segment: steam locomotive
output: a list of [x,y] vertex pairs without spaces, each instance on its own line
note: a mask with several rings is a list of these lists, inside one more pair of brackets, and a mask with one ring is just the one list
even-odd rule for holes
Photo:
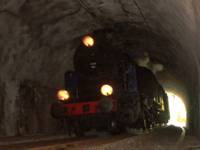
[[86,47],[82,44],[77,50],[74,60],[75,71],[67,71],[65,75],[65,89],[58,92],[58,101],[52,104],[51,111],[52,116],[56,118],[65,120],[68,132],[69,133],[74,133],[78,135],[82,135],[87,131],[91,129],[95,129],[99,131],[104,130],[114,133],[118,133],[126,131],[127,128],[138,128],[149,129],[158,124],[167,123],[169,118],[169,112],[167,96],[163,88],[159,83],[153,73],[148,69],[137,65],[127,54],[120,52],[113,52],[114,47],[107,48],[105,44],[104,47],[99,45],[91,47]]

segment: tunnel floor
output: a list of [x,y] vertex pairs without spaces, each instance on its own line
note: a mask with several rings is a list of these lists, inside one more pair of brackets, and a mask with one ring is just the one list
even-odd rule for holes
[[87,149],[94,150],[134,150],[191,150],[200,150],[200,140],[196,139],[196,138],[186,134],[184,130],[180,128],[172,126],[167,127],[158,128],[153,131],[149,133],[136,134],[134,133],[125,134],[112,136],[110,135],[98,136],[92,136],[76,138],[77,137],[70,138],[65,135],[39,136],[41,135],[24,137],[0,138],[0,149],[5,150],[15,150],[19,149],[21,150],[25,149],[38,150],[36,149],[43,150],[65,150],[72,149],[89,150]]

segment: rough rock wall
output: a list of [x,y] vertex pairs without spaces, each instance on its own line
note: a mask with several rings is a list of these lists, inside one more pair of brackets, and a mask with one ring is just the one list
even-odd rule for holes
[[[199,66],[199,54],[198,50],[200,46],[198,41],[199,39],[199,15],[200,5],[199,0],[161,0],[151,1],[139,0],[135,1],[125,0],[76,0],[72,1],[64,0],[0,0],[0,87],[1,111],[2,111],[0,120],[2,129],[2,134],[9,135],[32,133],[40,131],[37,126],[33,127],[22,127],[19,132],[18,126],[19,121],[26,117],[22,115],[22,119],[20,115],[25,107],[29,108],[33,104],[35,109],[31,109],[36,119],[37,114],[36,110],[42,107],[47,103],[42,100],[37,103],[35,99],[28,100],[27,103],[19,98],[21,89],[20,86],[25,81],[37,82],[40,86],[50,88],[59,87],[63,85],[63,75],[66,70],[73,69],[73,56],[76,46],[79,42],[79,37],[84,34],[89,33],[96,29],[106,27],[119,22],[124,22],[124,24],[142,27],[147,27],[148,22],[149,29],[170,39],[169,46],[160,42],[160,49],[150,49],[151,57],[161,60],[179,76],[183,77],[185,82],[191,87],[191,91],[198,91],[200,83],[196,88],[195,82],[198,77],[196,68]],[[197,107],[199,103],[194,103],[198,118],[200,114]],[[195,117],[197,127],[197,129],[200,125]],[[33,89],[29,86],[25,86],[30,93],[29,89]],[[161,48],[167,47],[167,50]],[[194,101],[199,102],[196,98]],[[46,93],[49,93],[47,89]]]
[[5,86],[1,80],[0,81],[0,90],[1,88],[0,93],[0,109],[1,107],[0,112],[0,135],[1,135],[5,134],[4,127],[4,115],[5,113],[3,107],[4,109],[5,95]]
[[55,89],[51,89],[47,87],[41,87],[41,85],[36,82],[34,82],[29,80],[25,80],[20,83],[16,103],[17,101],[16,107],[18,108],[17,125],[17,132],[19,135],[34,134],[51,133],[55,132],[55,128],[58,132],[63,130],[61,129],[63,128],[59,128],[59,123],[54,120],[49,114],[50,110],[50,106],[53,101],[54,101],[55,93]]
[[[56,25],[52,27],[48,27],[52,25],[47,21],[43,23],[35,23],[34,20],[33,14],[28,14],[28,12],[23,12],[27,9],[31,11],[31,8],[28,7],[29,1],[1,1],[0,20],[0,71],[1,103],[1,131],[2,135],[31,134],[57,131],[55,123],[54,129],[53,129],[48,107],[49,107],[50,101],[55,97],[51,95],[52,91],[48,90],[54,87],[61,87],[63,82],[63,75],[66,70],[73,69],[73,60],[72,62],[73,53],[75,48],[73,38],[67,39],[73,33],[63,34],[63,29],[65,26],[60,23],[54,22]],[[24,87],[25,93],[31,96],[23,98],[26,96],[22,94],[22,84],[24,84],[24,80],[30,81]],[[33,94],[34,90],[40,91],[40,87],[44,86],[43,93],[38,92],[40,98]],[[33,82],[37,82],[38,86],[28,86]],[[43,20],[42,16],[41,19],[37,18],[35,19],[39,22]],[[56,16],[52,16],[49,14],[50,18],[56,18]],[[30,17],[33,22],[28,22]],[[42,25],[46,23],[46,28]],[[33,6],[32,8],[37,8],[37,6]],[[66,35],[63,37],[59,34]],[[52,43],[51,37],[54,39]]]
[[48,87],[42,87],[39,82],[35,82],[31,80],[22,80],[18,83],[12,82],[6,82],[1,84],[2,88],[1,89],[1,116],[0,124],[1,122],[0,131],[1,135],[19,135],[38,134],[53,133],[58,132],[56,133],[62,132],[63,127],[60,121],[55,119],[51,117],[50,112],[50,106],[53,101],[55,101],[55,93],[56,89],[52,89]]
[[[199,14],[200,10],[200,4],[198,0],[193,0],[189,1],[185,0],[181,1],[177,0],[174,1],[170,0],[165,1],[150,1],[152,2],[142,1],[140,3],[142,7],[147,9],[145,12],[149,22],[150,22],[151,26],[157,32],[161,32],[159,33],[168,36],[166,37],[171,37],[173,51],[171,56],[176,56],[177,60],[172,63],[178,67],[176,68],[183,68],[179,72],[178,78],[184,77],[185,83],[186,83],[190,98],[190,109],[188,109],[190,116],[190,127],[196,135],[200,135],[200,119],[199,121],[200,112],[199,83],[199,60],[200,56],[199,49],[200,48],[199,41],[199,35],[200,27],[199,29],[200,21],[199,23],[200,18],[198,14]],[[176,45],[180,45],[182,47],[176,50]]]

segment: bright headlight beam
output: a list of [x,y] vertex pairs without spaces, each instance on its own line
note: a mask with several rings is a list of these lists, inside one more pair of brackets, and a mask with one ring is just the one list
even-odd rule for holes
[[68,91],[66,90],[60,90],[57,92],[57,96],[59,100],[64,101],[68,100],[70,96]]
[[85,36],[82,40],[83,44],[87,47],[92,47],[94,44],[94,40],[91,36],[87,35],[89,36]]
[[113,93],[113,89],[112,86],[111,86],[107,84],[103,85],[101,88],[101,92],[104,96],[108,96],[112,94]]

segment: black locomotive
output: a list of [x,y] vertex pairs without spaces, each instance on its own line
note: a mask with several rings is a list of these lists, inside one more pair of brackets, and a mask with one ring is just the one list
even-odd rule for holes
[[114,47],[101,46],[97,44],[95,47],[86,47],[82,45],[78,48],[74,59],[75,71],[67,71],[65,75],[65,90],[60,92],[60,101],[55,102],[52,106],[51,112],[54,117],[64,119],[68,128],[68,132],[73,132],[79,135],[84,133],[84,132],[93,128],[97,130],[107,130],[116,133],[125,131],[128,128],[138,128],[149,129],[153,127],[157,124],[164,124],[168,122],[169,116],[168,101],[167,96],[164,90],[157,80],[153,73],[149,69],[139,66],[126,54],[122,52],[113,52]]

